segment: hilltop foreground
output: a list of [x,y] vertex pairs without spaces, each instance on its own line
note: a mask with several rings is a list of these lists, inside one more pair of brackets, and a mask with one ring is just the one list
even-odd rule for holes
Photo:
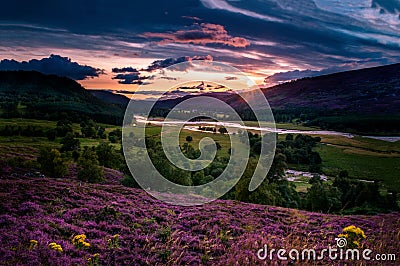
[[[113,183],[97,184],[85,184],[73,179],[27,178],[22,173],[14,174],[3,170],[0,180],[0,241],[0,265],[161,265],[165,264],[174,265],[253,265],[263,263],[271,265],[271,261],[260,261],[255,253],[266,243],[270,249],[314,248],[318,250],[336,245],[335,239],[345,226],[354,225],[363,229],[367,237],[363,247],[373,250],[373,254],[380,253],[390,253],[399,254],[400,226],[400,213],[382,214],[375,216],[336,216],[289,209],[221,200],[199,207],[183,207],[169,205],[154,199],[141,190],[128,188]],[[327,257],[323,264],[339,264],[341,261],[330,261]],[[304,261],[298,261],[293,264],[304,264]],[[275,264],[283,264],[275,258]],[[313,264],[322,262],[307,262]]]

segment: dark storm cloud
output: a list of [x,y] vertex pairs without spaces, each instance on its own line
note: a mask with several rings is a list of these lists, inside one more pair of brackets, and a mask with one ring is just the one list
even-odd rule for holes
[[112,71],[114,73],[118,73],[111,78],[119,81],[118,82],[118,83],[123,84],[136,84],[140,85],[145,84],[145,80],[150,79],[150,77],[141,75],[140,70],[139,72],[136,68],[130,67],[124,67],[122,68],[113,68]]
[[[136,70],[136,69],[132,69],[135,71],[130,72],[126,71],[122,71],[122,73],[117,74],[111,78],[118,80],[118,83],[123,84],[137,84],[139,85],[144,84],[144,80],[149,79],[149,77],[147,76],[142,76],[139,71]],[[112,70],[116,70],[118,69],[114,69]],[[115,72],[117,71],[112,71]]]
[[[189,62],[189,63],[196,60],[202,60],[213,61],[213,57],[209,55],[205,55],[207,56],[195,56],[189,57],[191,56],[186,56],[175,58],[169,58],[162,60],[157,60],[151,63],[147,68],[143,69],[145,71],[151,72],[155,70],[166,68],[171,66],[177,64],[185,62]],[[186,67],[191,65],[190,64],[188,65],[182,66],[181,65],[181,69],[176,69],[174,70],[179,70],[183,71],[186,70]],[[184,69],[182,69],[183,66]]]
[[138,72],[135,68],[131,67],[124,67],[122,68],[113,68],[112,71],[113,73],[117,73],[132,72]]
[[[204,60],[211,61],[214,59],[209,55],[205,56],[186,56],[175,58],[169,58],[162,60],[158,60],[154,61],[147,67],[140,70],[140,71],[133,67],[129,66],[130,67],[114,68],[112,70],[113,73],[119,73],[111,78],[117,80],[121,84],[137,84],[142,85],[149,84],[151,83],[145,83],[144,80],[152,80],[154,76],[143,76],[141,72],[145,72],[149,73],[158,70],[162,70],[163,68],[170,67],[177,64],[185,62],[191,62],[195,60]],[[192,65],[188,64],[186,65],[179,65],[175,68],[170,68],[170,70],[179,71],[185,71]],[[166,76],[162,76],[161,79],[172,80],[176,80],[176,78]]]
[[69,58],[51,54],[49,58],[43,58],[39,60],[35,59],[19,62],[15,60],[11,60],[5,59],[0,61],[0,70],[32,70],[44,73],[45,74],[53,74],[67,77],[71,78],[75,80],[81,80],[89,78],[97,77],[104,72],[100,69],[94,68],[90,66],[85,65],[81,65],[73,61]]

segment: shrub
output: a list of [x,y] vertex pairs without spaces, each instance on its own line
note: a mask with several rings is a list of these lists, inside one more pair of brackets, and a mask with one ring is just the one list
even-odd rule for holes
[[85,147],[83,152],[79,159],[77,164],[78,168],[78,179],[84,181],[92,183],[95,183],[99,182],[103,180],[104,173],[102,167],[100,167],[94,147],[90,148],[89,147]]
[[56,178],[65,176],[67,173],[67,166],[63,159],[62,160],[61,153],[56,149],[44,148],[40,150],[39,158],[38,156],[37,161],[40,165],[40,168],[43,173],[51,177],[52,177]]

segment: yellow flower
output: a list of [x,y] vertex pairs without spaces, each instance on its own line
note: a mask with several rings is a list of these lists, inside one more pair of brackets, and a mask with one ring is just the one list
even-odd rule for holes
[[356,227],[353,225],[346,227],[342,230],[345,232],[353,232],[354,229],[355,231]]
[[52,249],[59,252],[62,252],[63,250],[61,246],[61,245],[58,244],[54,242],[53,242],[48,245],[51,249]]
[[30,240],[30,243],[35,245],[39,243],[38,242],[37,240]]
[[90,243],[86,242],[85,243],[86,237],[86,235],[84,234],[79,234],[81,235],[77,235],[73,237],[72,242],[76,247],[80,248],[85,247],[85,248],[90,247]]

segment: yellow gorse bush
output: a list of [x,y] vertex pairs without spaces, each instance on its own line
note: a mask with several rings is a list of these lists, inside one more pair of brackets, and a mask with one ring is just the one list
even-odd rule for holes
[[362,241],[367,238],[363,230],[360,228],[353,225],[350,226],[348,226],[343,229],[343,233],[338,235],[339,238],[345,238],[347,241],[347,247],[350,248],[357,248],[362,247]]
[[53,242],[48,245],[50,249],[60,252],[64,251],[63,250],[61,246],[61,245],[58,244],[54,242]]
[[86,242],[86,235],[84,234],[80,234],[75,236],[74,236],[72,240],[72,244],[78,248],[86,248],[90,247],[90,243]]

